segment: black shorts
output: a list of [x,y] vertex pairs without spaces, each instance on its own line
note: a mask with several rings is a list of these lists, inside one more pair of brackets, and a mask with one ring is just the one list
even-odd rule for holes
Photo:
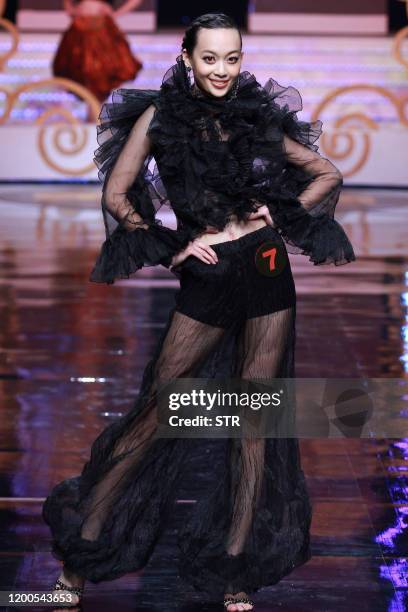
[[192,255],[185,259],[177,268],[180,280],[180,288],[176,296],[176,309],[187,316],[207,324],[226,328],[237,321],[261,316],[294,306],[296,302],[295,286],[285,244],[278,231],[268,224],[237,239],[211,245],[218,257],[218,264],[209,264]]

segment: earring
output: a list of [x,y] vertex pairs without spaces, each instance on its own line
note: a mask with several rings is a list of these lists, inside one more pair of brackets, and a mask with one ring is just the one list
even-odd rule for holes
[[187,66],[187,71],[190,72],[191,70],[191,66]]

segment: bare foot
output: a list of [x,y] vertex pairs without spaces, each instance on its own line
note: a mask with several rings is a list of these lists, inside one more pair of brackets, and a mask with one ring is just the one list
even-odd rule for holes
[[[85,579],[77,574],[70,572],[67,568],[63,568],[63,569],[58,579],[68,586],[77,587],[83,587],[85,583]],[[80,599],[77,594],[61,588],[53,591],[54,595],[62,596],[61,598],[64,603],[74,606],[79,603]],[[64,609],[62,601],[61,603],[61,607],[55,609]],[[56,603],[57,607],[58,605],[57,601]]]
[[[227,612],[249,611],[253,609],[253,605],[248,603],[230,603],[226,608]],[[246,598],[248,597],[245,592],[234,593],[236,594],[226,593],[225,595],[225,599],[230,599]]]

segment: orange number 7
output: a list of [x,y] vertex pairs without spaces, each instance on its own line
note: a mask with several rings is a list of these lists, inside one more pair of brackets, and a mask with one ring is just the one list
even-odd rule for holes
[[266,257],[270,257],[269,268],[270,272],[271,271],[275,269],[275,258],[277,250],[276,248],[273,248],[269,250],[262,253],[262,257],[264,258]]

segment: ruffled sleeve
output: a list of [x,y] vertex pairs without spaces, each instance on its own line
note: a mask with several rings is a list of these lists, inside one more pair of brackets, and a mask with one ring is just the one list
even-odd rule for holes
[[342,174],[331,161],[321,156],[315,143],[322,133],[322,121],[307,122],[299,120],[296,113],[302,109],[302,101],[299,91],[293,87],[283,87],[270,78],[264,86],[272,103],[272,111],[274,129],[278,129],[282,154],[285,160],[284,171],[281,176],[279,193],[267,203],[278,230],[287,243],[289,253],[308,255],[315,265],[328,264],[343,265],[356,259],[352,245],[343,228],[334,217],[343,183]]
[[[99,170],[99,177],[103,184],[101,201],[106,237],[89,278],[93,282],[113,284],[115,280],[127,278],[143,266],[154,266],[160,264],[169,267],[174,254],[185,247],[189,240],[187,233],[178,229],[174,230],[162,225],[161,220],[156,219],[155,214],[167,197],[157,190],[161,178],[157,174],[157,167],[153,162],[148,129],[154,114],[158,92],[151,90],[120,89],[113,92],[112,101],[102,106],[97,129],[98,148],[95,152],[94,160]],[[153,171],[148,167],[153,165]]]

